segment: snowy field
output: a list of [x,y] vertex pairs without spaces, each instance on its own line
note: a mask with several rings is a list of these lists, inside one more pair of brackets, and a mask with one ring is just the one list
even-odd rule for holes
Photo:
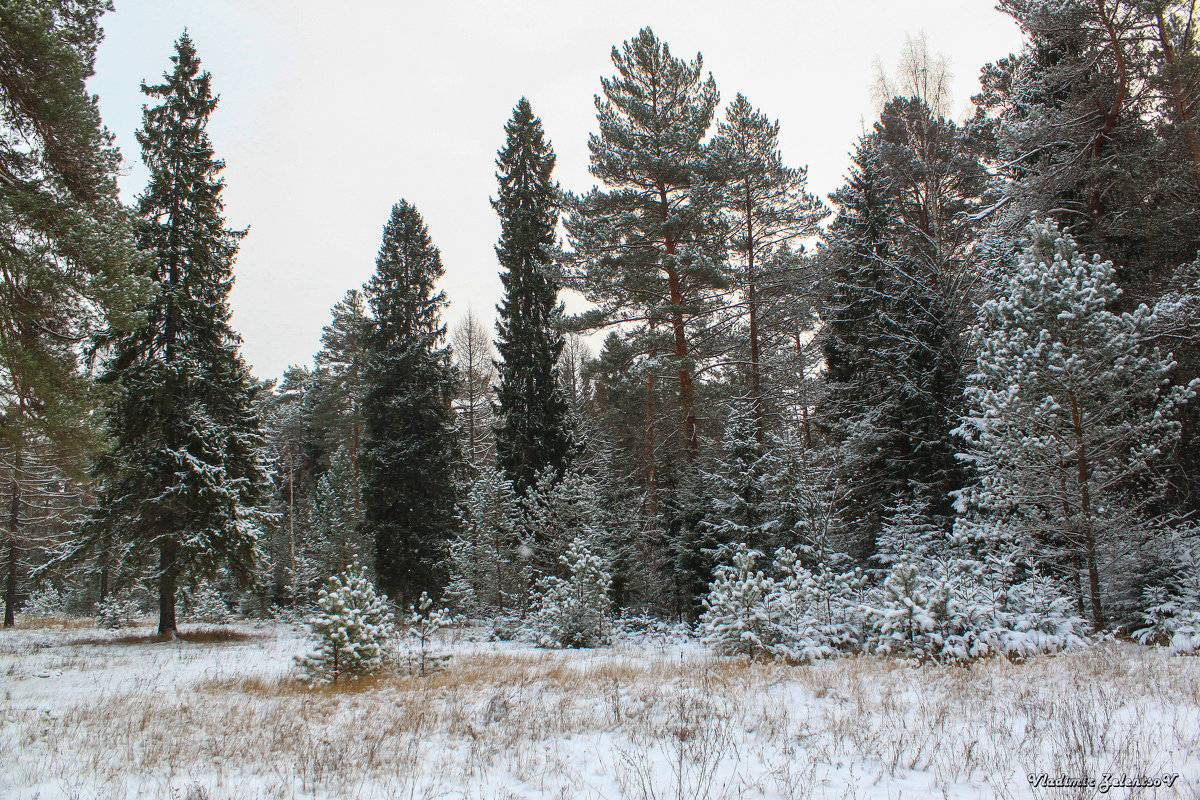
[[[297,679],[291,658],[306,649],[302,634],[283,624],[239,625],[213,629],[184,628],[185,642],[148,642],[149,628],[115,633],[88,627],[49,627],[0,632],[0,797],[24,800],[70,798],[563,798],[847,798],[1200,797],[1200,660],[1119,642],[1019,664],[996,660],[948,669],[863,657],[796,667],[714,658],[697,644],[650,639],[621,641],[609,648],[558,653],[507,643],[475,642],[459,631],[442,643],[448,664],[421,678],[402,665],[378,678],[313,691]],[[1104,774],[1120,777],[1179,775],[1173,786],[1142,789],[1104,785]],[[1030,774],[1097,780],[1093,788],[1032,787]]]

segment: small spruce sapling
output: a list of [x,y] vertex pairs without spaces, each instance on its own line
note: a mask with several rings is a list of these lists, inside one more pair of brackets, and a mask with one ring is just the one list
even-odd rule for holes
[[337,682],[338,676],[372,674],[380,669],[394,633],[393,615],[389,609],[387,596],[377,592],[363,567],[352,567],[345,572],[331,578],[319,592],[315,612],[307,621],[316,643],[314,651],[305,657],[298,657],[297,662],[313,682]]

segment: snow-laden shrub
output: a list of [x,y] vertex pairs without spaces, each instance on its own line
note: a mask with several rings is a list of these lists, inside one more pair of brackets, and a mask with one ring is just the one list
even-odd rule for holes
[[780,625],[782,609],[775,607],[772,602],[776,587],[774,579],[755,567],[757,560],[763,556],[759,551],[747,549],[743,544],[734,554],[731,565],[722,565],[717,568],[708,595],[701,601],[705,609],[700,618],[700,630],[704,641],[721,654],[758,656],[769,654],[782,640]]
[[936,559],[914,563],[902,562],[886,579],[878,605],[866,609],[872,624],[868,649],[880,653],[951,662],[990,656],[1021,658],[1083,646],[1086,641],[1086,622],[1071,611],[1071,600],[1053,581],[1034,570],[1021,582],[1014,582],[1012,561],[993,557],[984,561],[966,558]]
[[716,652],[806,661],[859,651],[911,658],[951,662],[989,656],[1024,657],[1040,653],[1051,653],[1085,644],[1086,621],[1072,613],[1071,601],[1051,580],[1032,569],[1018,581],[1011,561],[995,558],[983,561],[963,558],[897,560],[875,586],[861,570],[835,568],[836,561],[811,569],[802,565],[795,551],[777,550],[770,575],[753,567],[760,554],[742,547],[731,564],[720,567],[705,600],[700,632]]
[[186,615],[189,619],[202,622],[217,624],[223,624],[229,622],[232,617],[229,607],[215,588],[207,582],[203,582],[186,596]]
[[1003,610],[1003,624],[998,637],[998,652],[1011,657],[1025,657],[1037,654],[1051,653],[1083,646],[1087,643],[1088,623],[1074,611],[1073,602],[1053,580],[1034,571],[1027,579],[1010,587],[1006,593],[1006,603]]
[[128,590],[112,594],[104,600],[98,602],[95,607],[98,626],[108,629],[117,629],[135,626],[141,614],[141,607]]
[[708,595],[702,601],[705,608],[700,621],[700,631],[705,642],[721,654],[777,657],[795,661],[808,661],[833,656],[840,652],[860,649],[865,626],[862,610],[866,577],[858,570],[839,571],[825,567],[813,570],[803,567],[796,551],[784,549],[777,550],[772,565],[774,576],[753,568],[762,554],[741,546],[733,557],[733,564],[719,566]]
[[393,618],[386,595],[378,593],[362,567],[354,567],[329,579],[319,592],[315,611],[307,622],[316,646],[308,656],[297,657],[297,662],[313,682],[328,681],[336,683],[339,676],[371,674],[382,666],[387,649],[394,634]]
[[919,656],[940,653],[945,640],[943,624],[948,615],[950,592],[942,577],[922,574],[914,564],[902,559],[893,568],[884,581],[881,598],[875,606],[866,608],[871,631],[869,648],[874,652],[887,655],[904,655]]
[[1147,608],[1142,614],[1145,626],[1134,632],[1134,637],[1143,644],[1157,644],[1169,646],[1172,651],[1182,653],[1194,653],[1200,651],[1200,611],[1188,599],[1161,587],[1148,587],[1143,595]]
[[671,621],[646,613],[628,613],[613,621],[612,639],[645,647],[656,647],[661,649],[693,641],[695,637],[692,627],[686,622]]
[[554,576],[545,577],[537,583],[535,599],[535,626],[538,645],[545,647],[590,647],[605,643],[609,640],[608,621],[611,605],[608,594],[611,586],[611,575],[605,569],[603,560],[591,551],[582,536],[573,540],[560,560],[569,576],[565,579]]
[[1164,586],[1147,587],[1143,593],[1143,627],[1133,633],[1135,637],[1144,644],[1157,644],[1169,646],[1172,651],[1180,653],[1200,653],[1200,547],[1190,535],[1186,540],[1174,542],[1174,551],[1170,560],[1170,571],[1175,577]]
[[423,591],[417,603],[409,606],[405,619],[404,640],[411,668],[422,676],[426,674],[432,660],[431,648],[433,639],[438,630],[451,626],[455,620],[448,608],[434,608],[433,600]]
[[48,617],[63,616],[66,612],[66,597],[50,584],[46,584],[33,592],[27,600],[21,610],[23,614],[33,617]]

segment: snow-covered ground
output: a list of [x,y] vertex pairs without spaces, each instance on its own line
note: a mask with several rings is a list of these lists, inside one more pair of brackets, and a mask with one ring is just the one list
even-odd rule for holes
[[[919,666],[864,656],[799,667],[714,658],[697,644],[644,640],[593,650],[556,653],[508,643],[473,642],[459,631],[442,648],[452,656],[445,667],[421,678],[402,667],[378,678],[314,691],[298,680],[291,658],[306,649],[302,633],[283,624],[238,624],[190,641],[163,643],[91,628],[42,628],[0,632],[0,797],[24,800],[68,798],[536,798],[755,798],[1200,797],[1200,660],[1119,642],[1021,663],[992,660],[965,667]],[[1172,787],[1106,787],[1104,774],[1130,779],[1179,774]],[[1029,777],[1045,772],[1049,779],[1093,779],[1096,786],[1069,789],[1032,787]]]

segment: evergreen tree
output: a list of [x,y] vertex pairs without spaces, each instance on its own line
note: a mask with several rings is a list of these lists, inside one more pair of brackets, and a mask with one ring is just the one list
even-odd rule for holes
[[159,290],[143,308],[147,326],[118,339],[104,379],[116,385],[119,395],[107,422],[115,447],[99,464],[104,487],[95,516],[99,528],[126,547],[139,564],[157,555],[160,634],[173,636],[176,628],[175,606],[177,585],[184,576],[205,577],[224,564],[248,575],[259,554],[254,509],[265,483],[257,457],[260,447],[259,422],[252,406],[254,390],[249,371],[238,353],[239,337],[229,326],[228,292],[232,284],[232,265],[243,232],[228,229],[222,216],[223,162],[215,158],[205,127],[218,102],[186,31],[175,44],[174,67],[159,85],[143,85],[143,92],[161,102],[144,110],[144,123],[138,135],[151,182],[137,200],[139,245],[150,254],[150,274]]
[[769,341],[770,324],[764,328],[764,311],[772,310],[765,303],[782,276],[770,267],[779,264],[778,253],[796,240],[815,235],[826,212],[822,203],[806,191],[807,170],[785,167],[778,148],[779,125],[751,106],[745,95],[739,94],[729,106],[710,147],[715,170],[721,176],[717,196],[728,225],[730,255],[739,272],[736,280],[740,296],[734,309],[745,321],[748,344],[748,391],[754,407],[756,438],[761,445],[766,435],[764,399],[764,347]]
[[118,200],[116,177],[121,158],[101,124],[95,99],[85,88],[102,34],[98,22],[112,4],[98,0],[44,0],[0,4],[0,209],[0,443],[0,482],[4,491],[5,626],[13,625],[23,546],[30,544],[27,517],[47,500],[38,476],[51,466],[80,480],[101,439],[93,413],[102,401],[81,357],[109,332],[126,329],[137,323],[133,308],[149,287],[134,271],[135,244],[128,214]]
[[547,576],[538,584],[535,602],[535,622],[538,644],[543,647],[566,648],[589,647],[607,643],[609,639],[609,626],[611,577],[602,558],[595,553],[585,538],[579,537],[572,541],[560,559],[565,577]]
[[873,555],[883,509],[905,502],[921,502],[947,531],[954,520],[950,493],[965,482],[951,430],[957,424],[968,348],[967,333],[980,280],[975,255],[979,228],[978,213],[988,176],[982,165],[989,149],[985,131],[935,116],[922,98],[916,97],[889,100],[873,130],[860,141],[850,182],[832,197],[842,214],[829,231],[823,255],[830,267],[831,289],[824,335],[829,387],[824,413],[828,431],[844,446],[844,482],[852,487],[845,500],[843,515],[850,537],[845,549],[861,560]]
[[267,570],[271,579],[271,593],[275,603],[293,603],[297,593],[304,593],[308,579],[323,580],[329,573],[312,574],[303,557],[312,511],[313,466],[311,459],[309,419],[306,412],[313,376],[306,368],[292,366],[287,369],[279,383],[268,382],[257,395],[257,408],[264,440],[263,455],[273,484],[272,509],[274,519],[263,544]]
[[[998,5],[1018,23],[1026,40],[1020,52],[983,68],[983,91],[974,100],[995,118],[1000,149],[996,209],[990,220],[991,257],[1002,275],[1015,267],[1022,231],[1030,219],[1052,218],[1088,252],[1102,253],[1117,264],[1117,278],[1126,308],[1166,301],[1186,313],[1159,315],[1160,335],[1171,339],[1178,366],[1171,378],[1181,387],[1200,374],[1200,338],[1185,320],[1194,319],[1197,290],[1196,254],[1200,249],[1200,62],[1195,4],[1187,0],[1004,0]],[[1200,410],[1193,404],[1181,410],[1184,429],[1174,453],[1165,454],[1159,466],[1170,478],[1164,505],[1176,513],[1194,515],[1200,508]]]
[[1101,574],[1103,566],[1130,543],[1120,541],[1139,528],[1137,502],[1161,487],[1161,477],[1151,467],[1155,458],[1172,447],[1181,426],[1171,418],[1176,407],[1195,394],[1193,389],[1166,385],[1174,361],[1147,343],[1153,313],[1144,305],[1126,314],[1114,311],[1120,295],[1113,263],[1082,258],[1073,239],[1049,222],[1029,226],[1030,239],[1016,271],[1002,284],[1001,296],[981,307],[977,331],[981,347],[977,369],[967,387],[971,415],[959,430],[969,444],[969,456],[980,476],[979,484],[960,498],[961,509],[974,505],[1033,532],[1052,560],[1069,562],[1077,585],[1081,566],[1086,571],[1093,628],[1105,628],[1105,585],[1123,576]]
[[345,449],[356,482],[360,477],[359,458],[363,435],[362,404],[364,392],[367,319],[365,302],[362,292],[352,289],[331,310],[332,321],[322,330],[321,349],[316,355],[307,412],[314,435],[315,460],[320,467],[328,469],[336,452]]
[[740,398],[730,407],[723,437],[713,459],[699,469],[690,493],[699,507],[684,516],[697,518],[695,524],[683,526],[683,534],[676,540],[675,567],[685,602],[690,599],[697,604],[713,577],[713,569],[720,563],[727,562],[739,546],[765,552],[767,530],[772,524],[768,518],[767,473],[768,459],[758,439],[758,419],[753,398]]
[[562,557],[575,539],[596,543],[606,528],[606,510],[600,506],[600,488],[594,478],[575,469],[571,469],[561,476],[547,470],[540,475],[537,483],[529,488],[522,499],[523,513],[522,525],[527,543],[531,550],[532,567],[544,575],[562,570]]
[[440,255],[415,207],[402,200],[394,206],[385,228],[374,274],[365,289],[372,316],[367,335],[368,364],[364,413],[363,492],[365,533],[374,538],[377,573],[381,587],[399,603],[413,602],[423,591],[440,592],[444,578],[444,559],[455,528],[455,495],[453,479],[458,460],[453,407],[454,375],[440,315],[446,299],[434,284],[444,273]]
[[677,373],[681,440],[690,455],[698,448],[695,372],[702,353],[696,351],[694,338],[729,283],[721,267],[719,228],[708,172],[709,164],[705,141],[719,98],[713,77],[703,78],[701,55],[689,62],[673,57],[668,46],[646,28],[611,53],[618,75],[602,79],[604,97],[596,97],[599,131],[589,139],[590,172],[608,187],[575,199],[566,226],[576,255],[573,285],[600,308],[578,320],[585,327],[629,323],[629,334],[638,352],[665,359],[663,366]]
[[496,454],[498,463],[519,493],[534,485],[539,475],[547,468],[561,475],[570,459],[571,441],[567,402],[559,382],[557,364],[564,346],[561,304],[558,300],[559,286],[553,261],[558,217],[557,188],[551,178],[555,156],[527,99],[521,98],[505,128],[506,142],[497,158],[499,194],[493,205],[501,219],[501,238],[496,250],[502,269],[501,280],[506,294],[498,309],[499,384],[497,390]]
[[527,606],[529,583],[528,557],[522,555],[525,534],[523,509],[510,481],[493,467],[484,465],[473,479],[460,507],[461,533],[454,543],[451,554],[455,601],[460,610],[507,612]]
[[354,563],[368,565],[375,555],[363,535],[362,528],[361,484],[353,466],[347,449],[343,447],[334,454],[330,467],[316,482],[313,501],[313,529],[311,538],[306,547],[306,554],[321,574],[335,574],[344,570]]
[[337,682],[338,676],[371,674],[381,669],[395,635],[394,620],[386,595],[378,593],[362,567],[353,567],[331,578],[320,591],[315,611],[308,623],[315,646],[313,651],[305,657],[297,657],[297,663],[313,682]]

